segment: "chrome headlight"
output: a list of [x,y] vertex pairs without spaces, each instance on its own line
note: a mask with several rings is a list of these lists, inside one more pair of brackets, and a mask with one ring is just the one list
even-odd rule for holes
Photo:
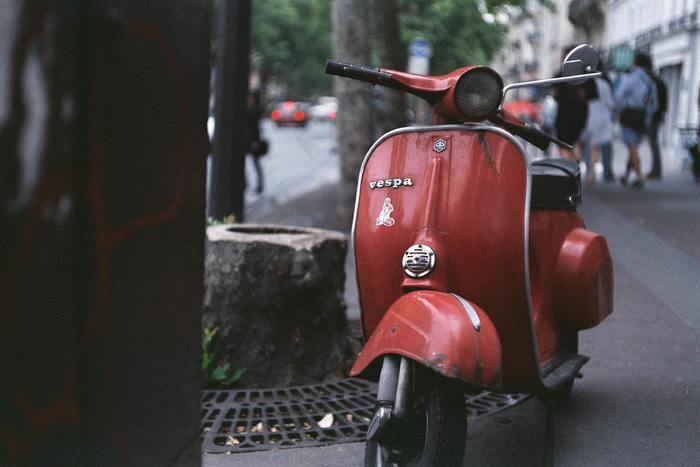
[[460,77],[454,89],[454,101],[456,106],[465,119],[473,121],[481,121],[486,119],[496,112],[501,104],[503,84],[501,77],[497,72],[490,68],[486,67],[476,67],[470,69]]

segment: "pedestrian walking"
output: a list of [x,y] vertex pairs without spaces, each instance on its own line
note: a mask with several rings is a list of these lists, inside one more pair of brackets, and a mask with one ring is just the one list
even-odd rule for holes
[[658,106],[657,99],[656,86],[645,70],[651,68],[651,60],[649,56],[639,52],[635,57],[633,67],[622,81],[615,97],[616,105],[619,110],[619,119],[622,126],[622,140],[628,146],[629,156],[625,172],[621,179],[623,186],[628,184],[630,172],[634,171],[636,175],[636,181],[631,185],[636,188],[643,188],[645,179],[642,172],[638,148],[651,122],[652,117]]
[[260,105],[260,95],[259,91],[251,91],[248,96],[246,115],[246,138],[248,153],[252,156],[257,178],[257,182],[256,193],[262,193],[264,186],[264,176],[260,159],[267,153],[267,142],[261,139],[259,123],[262,115],[262,109]]
[[652,169],[647,175],[647,179],[657,179],[661,178],[662,170],[662,159],[659,146],[658,137],[659,129],[664,120],[664,117],[667,110],[667,87],[661,78],[653,73],[652,69],[645,70],[654,81],[656,86],[658,106],[652,117],[647,133],[652,153]]
[[[614,179],[612,168],[612,154],[613,128],[615,106],[611,82],[604,76],[594,78],[597,93],[597,97],[588,101],[588,114],[586,124],[581,136],[581,141],[586,147],[588,152],[586,186],[592,185],[595,180],[595,166],[602,151],[603,156],[604,180],[610,180]],[[598,69],[603,69],[601,64]]]

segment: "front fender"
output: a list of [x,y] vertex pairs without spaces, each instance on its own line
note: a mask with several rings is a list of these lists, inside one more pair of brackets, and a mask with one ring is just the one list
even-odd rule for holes
[[[389,308],[362,350],[351,370],[351,376],[357,376],[366,370],[371,363],[383,354],[399,354],[412,359],[450,378],[455,378],[479,387],[494,390],[500,389],[502,378],[502,359],[500,341],[494,326],[484,311],[477,306],[452,294],[422,290],[405,294]],[[468,307],[472,308],[481,324],[476,327],[468,313]]]

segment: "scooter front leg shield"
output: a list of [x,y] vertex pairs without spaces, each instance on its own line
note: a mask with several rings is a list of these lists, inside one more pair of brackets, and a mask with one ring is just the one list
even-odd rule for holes
[[351,376],[362,375],[375,360],[385,354],[396,354],[408,357],[448,377],[458,379],[479,388],[498,390],[502,382],[502,360],[500,340],[493,324],[484,311],[477,306],[453,294],[422,290],[405,294],[389,308],[367,342],[351,370]]

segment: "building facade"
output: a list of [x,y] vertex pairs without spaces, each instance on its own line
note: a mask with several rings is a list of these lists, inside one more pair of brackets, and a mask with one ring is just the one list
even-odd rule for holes
[[668,87],[668,110],[662,134],[663,143],[675,146],[681,144],[682,128],[697,128],[699,119],[698,103],[700,82],[700,48],[698,32],[698,12],[700,5],[700,0],[611,0],[608,15],[605,51],[609,54],[616,69],[624,69],[633,55],[635,51],[644,51],[651,56],[654,69]]

